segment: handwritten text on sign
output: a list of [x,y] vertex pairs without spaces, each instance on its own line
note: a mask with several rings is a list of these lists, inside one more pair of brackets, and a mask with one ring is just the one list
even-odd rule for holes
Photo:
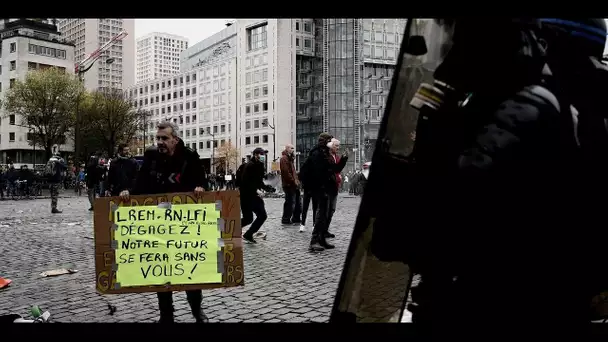
[[192,204],[172,205],[169,209],[155,206],[120,207],[114,212],[116,280],[122,287],[135,286],[222,283],[223,266],[221,252],[222,243],[221,232],[218,222],[221,214],[213,204]]

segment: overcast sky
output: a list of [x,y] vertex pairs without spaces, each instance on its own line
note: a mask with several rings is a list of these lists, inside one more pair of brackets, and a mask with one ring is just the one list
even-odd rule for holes
[[[136,19],[135,24],[135,37],[138,38],[152,32],[161,32],[174,34],[183,36],[189,39],[189,47],[218,32],[224,28],[227,19]],[[605,49],[606,54],[608,51],[608,43]]]
[[158,32],[174,34],[183,36],[189,39],[189,47],[220,31],[225,27],[225,22],[229,19],[135,19],[135,39],[152,32]]

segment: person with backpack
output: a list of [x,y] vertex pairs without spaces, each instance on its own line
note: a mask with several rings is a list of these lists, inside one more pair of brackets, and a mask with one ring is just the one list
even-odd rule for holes
[[58,151],[55,151],[53,156],[50,158],[45,167],[45,176],[49,185],[50,194],[51,200],[51,213],[56,214],[62,213],[62,211],[57,209],[59,192],[59,188],[62,181],[62,174],[68,167],[64,159],[60,155]]
[[[271,186],[264,184],[264,165],[260,159],[261,155],[267,154],[267,151],[261,148],[256,148],[252,153],[250,161],[242,167],[240,178],[237,170],[237,176],[239,185],[241,210],[242,211],[241,226],[243,228],[250,224],[249,228],[243,235],[243,239],[250,243],[255,243],[254,234],[257,233],[267,218],[267,215],[263,199],[260,197],[259,190],[269,191],[270,192],[274,190]],[[254,221],[253,215],[257,216]]]

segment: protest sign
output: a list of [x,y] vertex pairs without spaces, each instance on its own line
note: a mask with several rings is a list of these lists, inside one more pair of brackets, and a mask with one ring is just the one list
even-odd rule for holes
[[140,292],[178,291],[243,285],[244,279],[239,195],[238,191],[205,192],[199,199],[190,193],[132,196],[127,203],[116,197],[100,198],[95,201],[95,258],[98,291],[106,294]]

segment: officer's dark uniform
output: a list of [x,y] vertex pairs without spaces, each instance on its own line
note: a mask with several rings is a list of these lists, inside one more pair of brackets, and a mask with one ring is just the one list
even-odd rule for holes
[[[159,153],[154,146],[145,151],[143,165],[139,171],[132,195],[183,192],[191,192],[197,187],[208,189],[207,180],[198,153],[188,147],[180,140],[176,146],[174,154],[170,156]],[[160,322],[173,322],[173,304],[171,292],[158,292],[160,315]],[[185,291],[193,314],[197,322],[204,322],[208,319],[204,314],[201,307],[202,295],[202,290]]]

